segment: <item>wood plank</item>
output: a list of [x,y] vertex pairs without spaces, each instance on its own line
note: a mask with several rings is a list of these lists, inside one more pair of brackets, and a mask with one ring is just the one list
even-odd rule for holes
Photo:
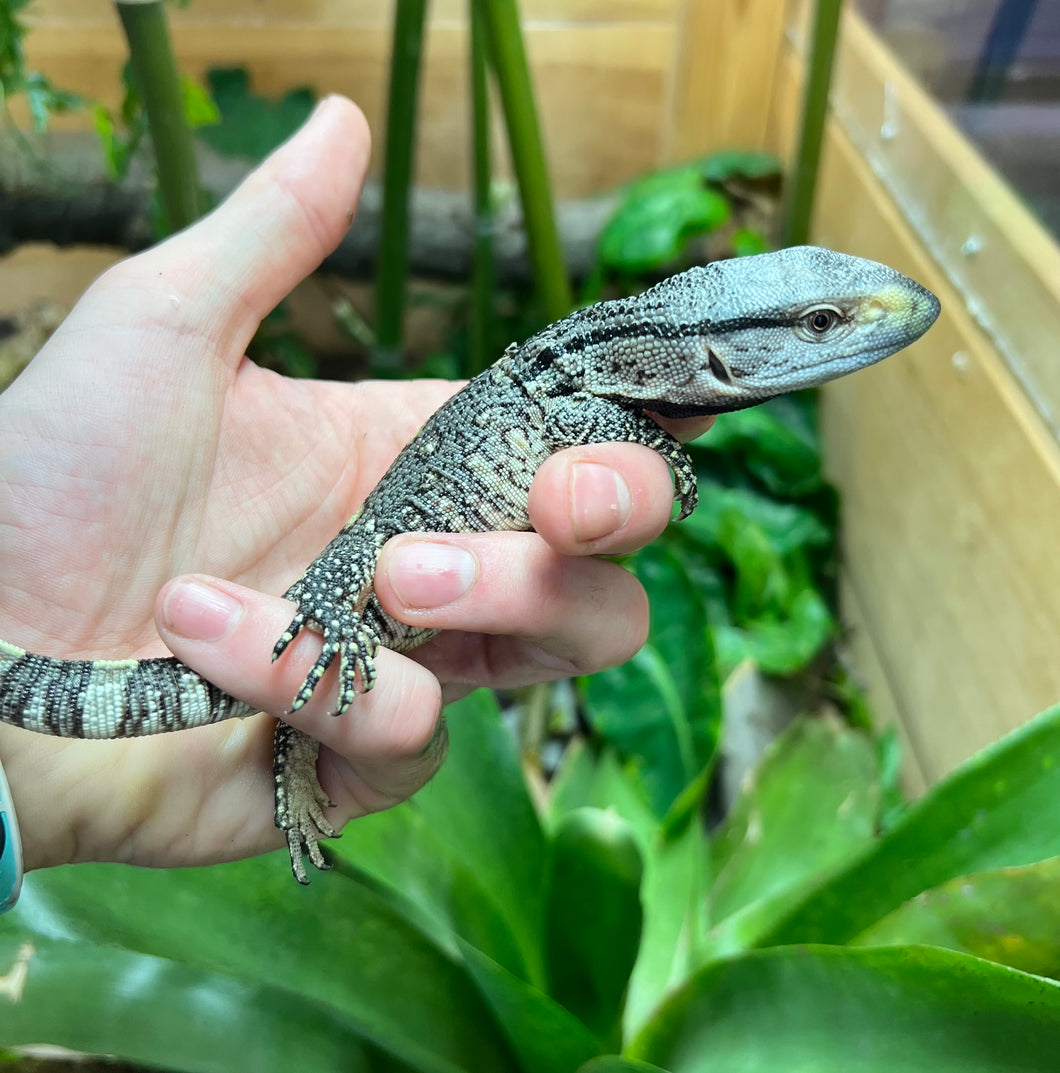
[[846,570],[840,572],[840,603],[844,610],[845,635],[843,644],[852,664],[852,672],[856,680],[871,696],[874,710],[873,714],[880,727],[893,727],[897,734],[902,752],[901,782],[906,792],[914,798],[921,796],[934,780],[926,774],[924,757],[927,752],[922,743],[912,736],[918,729],[916,725],[907,726],[895,701],[896,688],[876,646],[871,628],[858,600],[857,591]]
[[970,316],[964,302],[920,244],[838,123],[830,124],[813,241],[884,261],[912,274],[939,295],[945,312],[929,335],[909,351],[872,370],[830,386],[824,394],[823,417],[830,471],[845,494],[843,545],[847,573],[909,737],[918,743],[918,757],[926,778],[935,780],[977,749],[993,741],[1060,697],[1060,605],[1060,558],[1055,552],[1060,516],[1060,449],[1001,357]]
[[677,28],[673,84],[663,152],[667,160],[685,160],[718,148],[737,146],[749,149],[765,149],[770,102],[773,96],[773,81],[782,44],[785,0],[684,0]]
[[[1046,299],[1057,279],[1037,278],[1020,301],[1004,284],[1003,273],[1048,277],[1057,249],[1042,237],[1005,189],[963,138],[875,40],[850,16],[844,22],[812,240],[892,264],[932,287],[943,303],[943,316],[927,336],[908,352],[824,390],[822,413],[830,473],[843,491],[844,613],[855,623],[854,646],[877,711],[899,721],[919,779],[933,782],[978,749],[1060,698],[1060,607],[1060,564],[1054,537],[1060,522],[1060,445],[1041,407],[1011,365],[992,318],[999,317],[1031,347],[1036,332],[1049,331],[1058,309]],[[968,291],[968,273],[954,272],[939,243],[952,250],[980,179],[984,218],[997,211],[1012,223],[1012,241],[998,257],[992,292]],[[770,135],[778,145],[792,145],[805,35],[806,0],[792,0],[788,37],[770,119]],[[941,212],[929,228],[923,216],[949,200],[963,207],[956,216]],[[865,146],[874,123],[884,125],[886,146]],[[991,233],[990,255],[1006,240],[1003,227]],[[893,152],[906,170],[901,174],[879,154]],[[892,138],[884,121],[897,120]]]

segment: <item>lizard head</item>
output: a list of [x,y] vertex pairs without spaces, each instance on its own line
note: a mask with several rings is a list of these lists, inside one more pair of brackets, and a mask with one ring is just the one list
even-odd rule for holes
[[630,358],[617,377],[612,363],[585,363],[584,380],[587,389],[670,416],[715,413],[747,407],[783,393],[817,385],[875,363],[916,341],[932,324],[940,311],[934,294],[892,268],[871,261],[815,247],[794,247],[774,253],[719,262],[693,269],[662,282],[635,299],[614,303],[624,326],[613,334],[628,341],[623,348]]

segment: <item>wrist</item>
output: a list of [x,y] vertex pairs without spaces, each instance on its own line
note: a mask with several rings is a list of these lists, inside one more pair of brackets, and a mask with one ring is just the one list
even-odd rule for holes
[[17,901],[21,888],[23,873],[22,851],[19,830],[13,801],[1,761],[0,761],[0,914],[11,909]]

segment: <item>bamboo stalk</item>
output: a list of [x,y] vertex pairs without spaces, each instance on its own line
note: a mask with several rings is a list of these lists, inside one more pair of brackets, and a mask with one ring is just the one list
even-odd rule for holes
[[376,358],[380,366],[397,368],[401,361],[408,261],[409,227],[409,201],[413,166],[417,94],[421,64],[423,31],[427,5],[426,0],[396,0],[394,17],[384,164],[382,224],[376,290]]
[[786,185],[780,244],[786,246],[805,244],[808,240],[816,186],[841,9],[843,0],[816,0],[803,99],[802,118],[797,150],[790,176]]
[[116,6],[129,46],[133,75],[145,109],[157,164],[159,189],[168,224],[173,231],[180,230],[198,219],[202,212],[200,188],[191,132],[185,117],[183,95],[162,0],[116,0]]
[[490,56],[500,92],[512,156],[518,182],[535,278],[546,316],[551,320],[564,316],[571,308],[571,293],[554,218],[551,190],[516,0],[474,0],[488,31]]
[[493,321],[493,297],[495,286],[495,268],[493,242],[495,222],[491,199],[490,126],[486,32],[481,11],[475,0],[469,0],[472,131],[473,218],[474,222],[467,373],[472,376],[484,370],[492,361]]

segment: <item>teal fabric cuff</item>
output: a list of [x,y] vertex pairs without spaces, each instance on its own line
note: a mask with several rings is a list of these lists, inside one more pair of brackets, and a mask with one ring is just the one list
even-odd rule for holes
[[23,869],[21,843],[11,794],[0,762],[0,914],[10,909],[17,903],[22,883]]

